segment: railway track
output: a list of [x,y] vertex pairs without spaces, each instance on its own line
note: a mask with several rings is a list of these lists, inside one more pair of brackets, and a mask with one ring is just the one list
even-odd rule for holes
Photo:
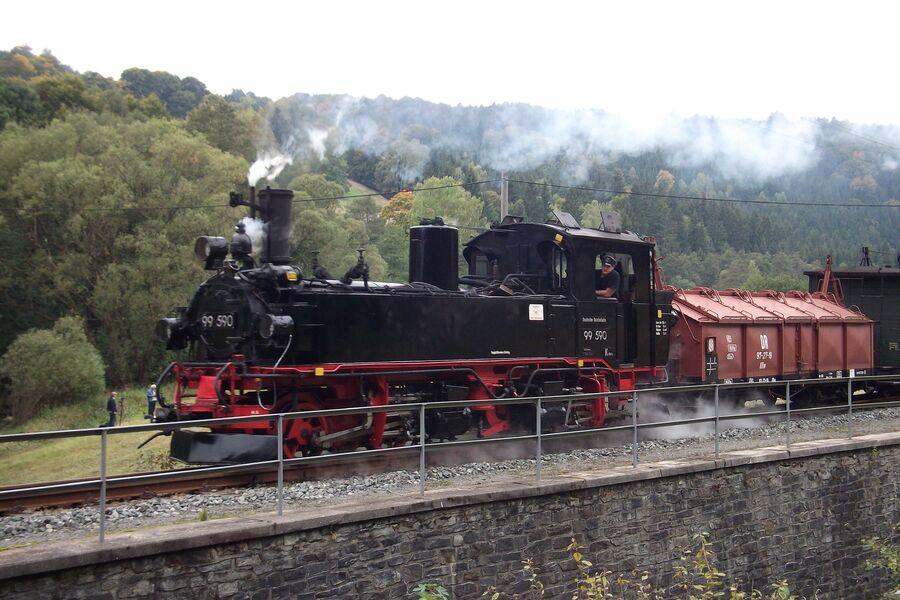
[[[277,469],[271,465],[252,465],[245,467],[231,467],[227,472],[210,472],[195,468],[117,475],[107,480],[106,494],[107,502],[277,483]],[[366,455],[363,460],[353,452],[319,457],[316,462],[285,466],[283,476],[285,483],[355,475],[365,475],[392,470],[416,470],[419,466],[419,449],[411,445],[407,450],[386,455]],[[48,482],[26,486],[0,486],[0,515],[40,509],[70,507],[97,503],[99,496],[99,482],[97,478]],[[630,427],[626,425],[620,429],[586,431],[584,437],[556,437],[545,434],[543,444],[545,453],[568,451],[578,448],[611,446],[631,443]],[[427,450],[427,466],[449,466],[483,459],[486,451],[463,441],[459,446],[438,446]],[[533,457],[535,441],[513,437],[495,439],[499,443],[507,442],[501,460]],[[854,410],[862,411],[900,400],[900,396],[854,401]],[[796,418],[812,418],[846,412],[846,405],[822,408],[813,413],[798,412]],[[641,431],[641,439],[655,439],[655,431],[678,425],[661,425]],[[743,415],[750,416],[772,410],[761,407],[744,411]],[[775,414],[767,419],[767,425],[784,420]]]
[[[278,474],[274,466],[261,466],[235,467],[227,472],[199,472],[200,468],[188,468],[169,471],[144,472],[116,475],[107,479],[106,494],[107,501],[124,500],[277,483]],[[94,478],[47,482],[25,486],[0,486],[0,515],[29,510],[78,506],[97,502],[99,497],[99,480]],[[306,464],[284,467],[284,483],[355,474],[375,472],[388,468],[401,468],[418,464],[418,459],[414,457],[406,461],[382,458],[370,458],[362,465],[354,460],[351,454],[336,454],[325,464]],[[416,449],[410,447],[410,454]]]

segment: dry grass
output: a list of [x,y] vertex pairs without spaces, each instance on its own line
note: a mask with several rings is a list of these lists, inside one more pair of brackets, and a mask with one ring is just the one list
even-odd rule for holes
[[[97,477],[100,471],[100,435],[90,435],[80,437],[0,444],[0,486]],[[5,427],[0,433],[47,431],[89,428],[95,427],[107,419],[104,398],[87,404],[56,408],[45,411],[20,427]],[[139,471],[151,453],[168,452],[169,437],[158,437],[140,451],[136,448],[153,432],[118,434],[112,428],[107,438],[107,473],[111,475]],[[124,425],[146,424],[143,414],[147,407],[142,389],[123,390],[126,400]]]

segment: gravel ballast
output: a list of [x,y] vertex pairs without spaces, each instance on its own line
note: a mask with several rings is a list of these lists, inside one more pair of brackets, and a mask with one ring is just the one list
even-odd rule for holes
[[[107,530],[111,532],[230,516],[247,516],[257,513],[275,511],[278,489],[269,485],[242,489],[223,490],[113,503],[107,505]],[[419,487],[418,471],[394,471],[380,474],[291,483],[284,487],[284,507],[286,511],[301,510],[305,507],[359,502],[370,496],[417,494]],[[96,504],[69,509],[51,509],[0,516],[3,541],[0,549],[78,537],[96,537],[99,530],[99,514]],[[473,485],[534,478],[535,459],[519,459],[495,462],[477,462],[454,466],[437,466],[426,469],[426,481],[428,490],[449,485]],[[711,432],[688,437],[673,427],[642,431],[641,438],[653,436],[638,443],[640,462],[713,455],[715,441]],[[631,463],[631,443],[619,446],[579,450],[542,456],[542,474],[546,476]],[[720,431],[719,442],[721,452],[751,448],[784,445],[784,420],[766,423],[761,419],[753,419],[743,425]],[[847,437],[849,416],[841,414],[791,420],[791,442]],[[900,430],[900,407],[855,412],[850,418],[853,436]]]

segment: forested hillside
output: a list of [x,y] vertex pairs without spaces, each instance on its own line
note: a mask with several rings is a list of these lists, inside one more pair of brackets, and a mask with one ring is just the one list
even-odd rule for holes
[[[90,341],[101,351],[109,383],[147,382],[168,357],[152,333],[157,319],[186,300],[205,275],[193,254],[193,240],[200,234],[227,235],[243,212],[226,207],[229,190],[246,191],[251,165],[273,165],[259,184],[293,188],[297,198],[293,236],[296,261],[308,271],[314,251],[332,272],[343,274],[363,247],[374,278],[403,279],[407,270],[406,230],[421,217],[439,215],[460,226],[463,240],[499,218],[499,176],[504,171],[510,179],[510,213],[543,222],[557,209],[572,213],[585,226],[598,226],[600,210],[618,210],[627,229],[658,238],[668,282],[681,286],[804,287],[801,271],[834,254],[838,263],[856,264],[861,246],[870,246],[879,262],[896,264],[900,221],[900,129],[832,121],[792,123],[776,115],[764,122],[718,121],[701,117],[636,125],[601,111],[562,113],[525,105],[454,107],[417,100],[304,95],[274,100],[236,90],[224,97],[211,94],[199,79],[131,67],[116,80],[90,72],[76,73],[51,54],[21,47],[0,53],[0,249],[6,266],[0,274],[0,355],[21,334],[33,328],[48,329],[64,316],[83,317]],[[351,187],[355,181],[382,193],[367,196]]]

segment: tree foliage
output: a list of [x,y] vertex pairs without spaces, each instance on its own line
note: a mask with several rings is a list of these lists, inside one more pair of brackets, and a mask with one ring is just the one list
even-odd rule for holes
[[14,79],[0,79],[0,131],[9,123],[13,122],[23,125],[35,124],[39,121],[41,113],[41,102],[36,92],[31,87]]
[[463,228],[474,229],[484,229],[486,224],[482,216],[483,205],[481,200],[469,193],[465,188],[460,186],[460,182],[451,177],[431,177],[416,185],[414,194],[408,218],[408,226],[417,225],[422,218],[442,217],[446,222]]
[[182,118],[199,105],[205,96],[209,93],[204,84],[195,78],[189,77],[182,79],[175,75],[162,71],[151,71],[140,68],[130,68],[122,72],[121,78],[130,92],[137,97],[141,98],[154,94],[164,103],[169,113],[175,117]]
[[44,408],[78,402],[102,396],[104,388],[104,364],[100,354],[87,338],[83,319],[74,317],[62,317],[49,329],[31,330],[18,336],[0,359],[0,376],[8,382],[8,392],[3,400],[5,409],[12,415],[14,422],[20,423],[34,415],[36,411]]
[[170,297],[187,298],[202,275],[190,249],[198,231],[225,231],[234,218],[226,209],[175,210],[176,206],[219,204],[242,180],[248,166],[244,160],[223,153],[167,121],[127,121],[118,117],[77,114],[38,130],[11,130],[0,133],[0,206],[15,209],[0,227],[0,248],[16,267],[0,277],[0,294],[12,317],[0,324],[0,340],[9,340],[21,329],[51,324],[59,314],[80,314],[97,327],[97,343],[110,367],[110,378],[113,383],[146,379],[162,357],[162,349],[152,341],[152,324],[148,309],[162,315],[171,309]]
[[44,76],[36,78],[32,81],[32,86],[39,98],[42,108],[42,121],[46,123],[67,111],[81,109],[99,111],[102,106],[102,96],[96,88],[90,89],[79,76],[69,74],[54,76]]
[[74,72],[71,68],[61,63],[48,49],[36,56],[28,45],[14,47],[9,51],[0,51],[0,77],[27,80],[35,77],[51,75],[58,75]]
[[207,95],[198,107],[187,115],[185,125],[187,130],[203,134],[211,145],[223,151],[252,160],[255,154],[258,132],[262,126],[261,118],[252,109],[239,107],[216,95]]
[[336,277],[340,277],[358,261],[358,250],[362,249],[370,270],[370,277],[375,280],[385,278],[386,266],[377,246],[373,244],[365,223],[348,217],[340,203],[336,198],[346,193],[346,189],[336,183],[329,181],[323,175],[305,174],[294,178],[289,186],[295,193],[295,208],[293,212],[293,233],[292,253],[305,273],[311,273],[314,252],[318,254],[318,260]]

